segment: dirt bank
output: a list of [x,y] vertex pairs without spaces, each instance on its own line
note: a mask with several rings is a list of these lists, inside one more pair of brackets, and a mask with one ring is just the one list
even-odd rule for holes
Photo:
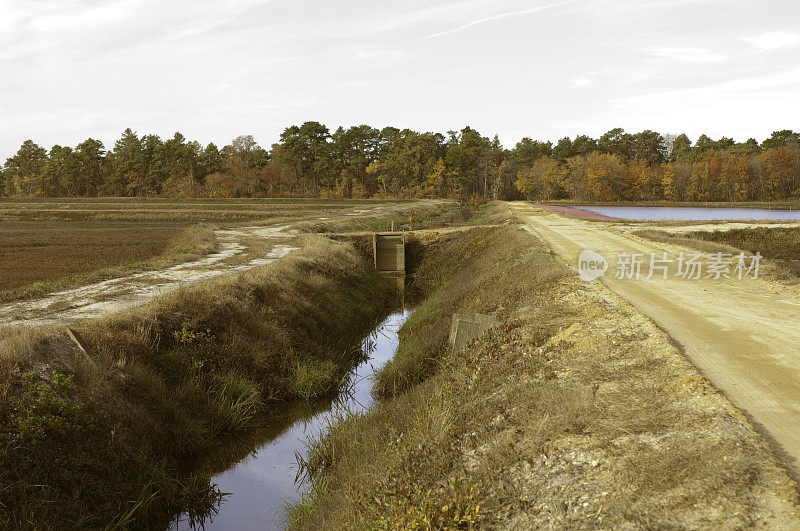
[[726,231],[742,229],[763,228],[796,228],[800,227],[800,223],[792,222],[775,223],[767,222],[728,222],[706,223],[698,222],[700,223],[683,223],[674,226],[655,224],[656,229],[672,233],[686,233],[698,231],[708,232],[719,231]]
[[[289,512],[297,528],[468,528],[697,527],[735,528],[756,525],[795,527],[799,524],[797,488],[761,436],[736,409],[708,383],[650,320],[601,284],[586,284],[550,253],[547,244],[517,227],[480,228],[437,240],[431,237],[415,279],[429,296],[401,331],[398,355],[382,372],[379,385],[383,399],[367,416],[344,419],[323,439],[314,442],[305,462],[314,494]],[[448,350],[447,339],[452,312],[485,312],[498,317],[499,325],[459,353]]]
[[605,256],[612,268],[602,281],[652,319],[674,339],[703,374],[738,406],[751,415],[757,424],[765,430],[796,472],[800,472],[800,364],[798,346],[800,342],[800,299],[797,287],[777,284],[762,278],[719,278],[682,279],[674,276],[676,264],[671,264],[666,280],[659,274],[647,279],[644,274],[639,280],[617,279],[613,270],[621,253],[640,253],[649,259],[651,253],[667,253],[674,258],[693,249],[652,241],[617,230],[535,209],[523,204],[516,204],[516,213],[567,263],[575,268],[581,250],[591,248]]

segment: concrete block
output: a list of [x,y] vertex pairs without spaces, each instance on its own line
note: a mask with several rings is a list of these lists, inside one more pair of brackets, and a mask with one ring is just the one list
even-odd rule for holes
[[453,315],[451,323],[450,342],[451,347],[454,352],[462,349],[473,339],[492,327],[497,325],[497,320],[493,315],[479,314],[461,314],[457,313]]

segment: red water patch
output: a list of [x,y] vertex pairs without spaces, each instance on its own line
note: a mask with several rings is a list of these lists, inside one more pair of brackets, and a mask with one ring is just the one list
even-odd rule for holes
[[547,209],[564,215],[581,219],[600,220],[615,221],[621,219],[586,210],[566,206],[539,204],[535,204],[534,206]]

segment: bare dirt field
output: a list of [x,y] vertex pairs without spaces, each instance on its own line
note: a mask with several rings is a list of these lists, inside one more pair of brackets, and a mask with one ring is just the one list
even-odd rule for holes
[[[532,230],[550,244],[552,250],[573,267],[577,266],[579,253],[585,249],[593,249],[607,258],[610,267],[603,279],[604,284],[631,303],[667,332],[705,376],[760,427],[796,473],[800,472],[800,331],[800,298],[796,287],[779,284],[763,278],[719,278],[683,279],[675,276],[675,264],[671,264],[666,280],[659,274],[648,279],[646,273],[639,279],[616,278],[614,267],[621,253],[640,253],[649,258],[650,253],[667,253],[673,257],[693,249],[648,240],[632,235],[629,228],[615,224],[572,219],[518,202],[511,207]],[[694,227],[681,227],[689,232]]]

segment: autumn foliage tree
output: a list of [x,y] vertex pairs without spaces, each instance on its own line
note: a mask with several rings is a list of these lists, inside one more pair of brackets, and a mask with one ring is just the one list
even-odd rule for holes
[[0,168],[0,194],[8,196],[69,196],[290,197],[516,199],[523,197],[539,200],[569,199],[580,201],[762,201],[800,199],[800,135],[790,130],[777,131],[760,143],[752,138],[739,143],[726,136],[716,140],[702,134],[694,144],[685,134],[663,136],[651,129],[632,134],[615,127],[596,139],[586,135],[563,138],[554,143],[525,137],[510,149],[503,148],[497,136],[489,137],[468,126],[445,134],[387,127],[379,129],[364,124],[332,130],[317,121],[286,127],[277,143],[266,149],[250,135],[241,135],[222,147],[210,143],[204,146],[177,133],[166,139],[126,129],[109,150],[97,139],[87,139],[74,147],[55,145],[49,150],[28,139]]
[[566,183],[569,169],[550,156],[546,155],[532,162],[533,164],[519,171],[516,186],[529,199],[545,200],[556,199],[567,197]]

